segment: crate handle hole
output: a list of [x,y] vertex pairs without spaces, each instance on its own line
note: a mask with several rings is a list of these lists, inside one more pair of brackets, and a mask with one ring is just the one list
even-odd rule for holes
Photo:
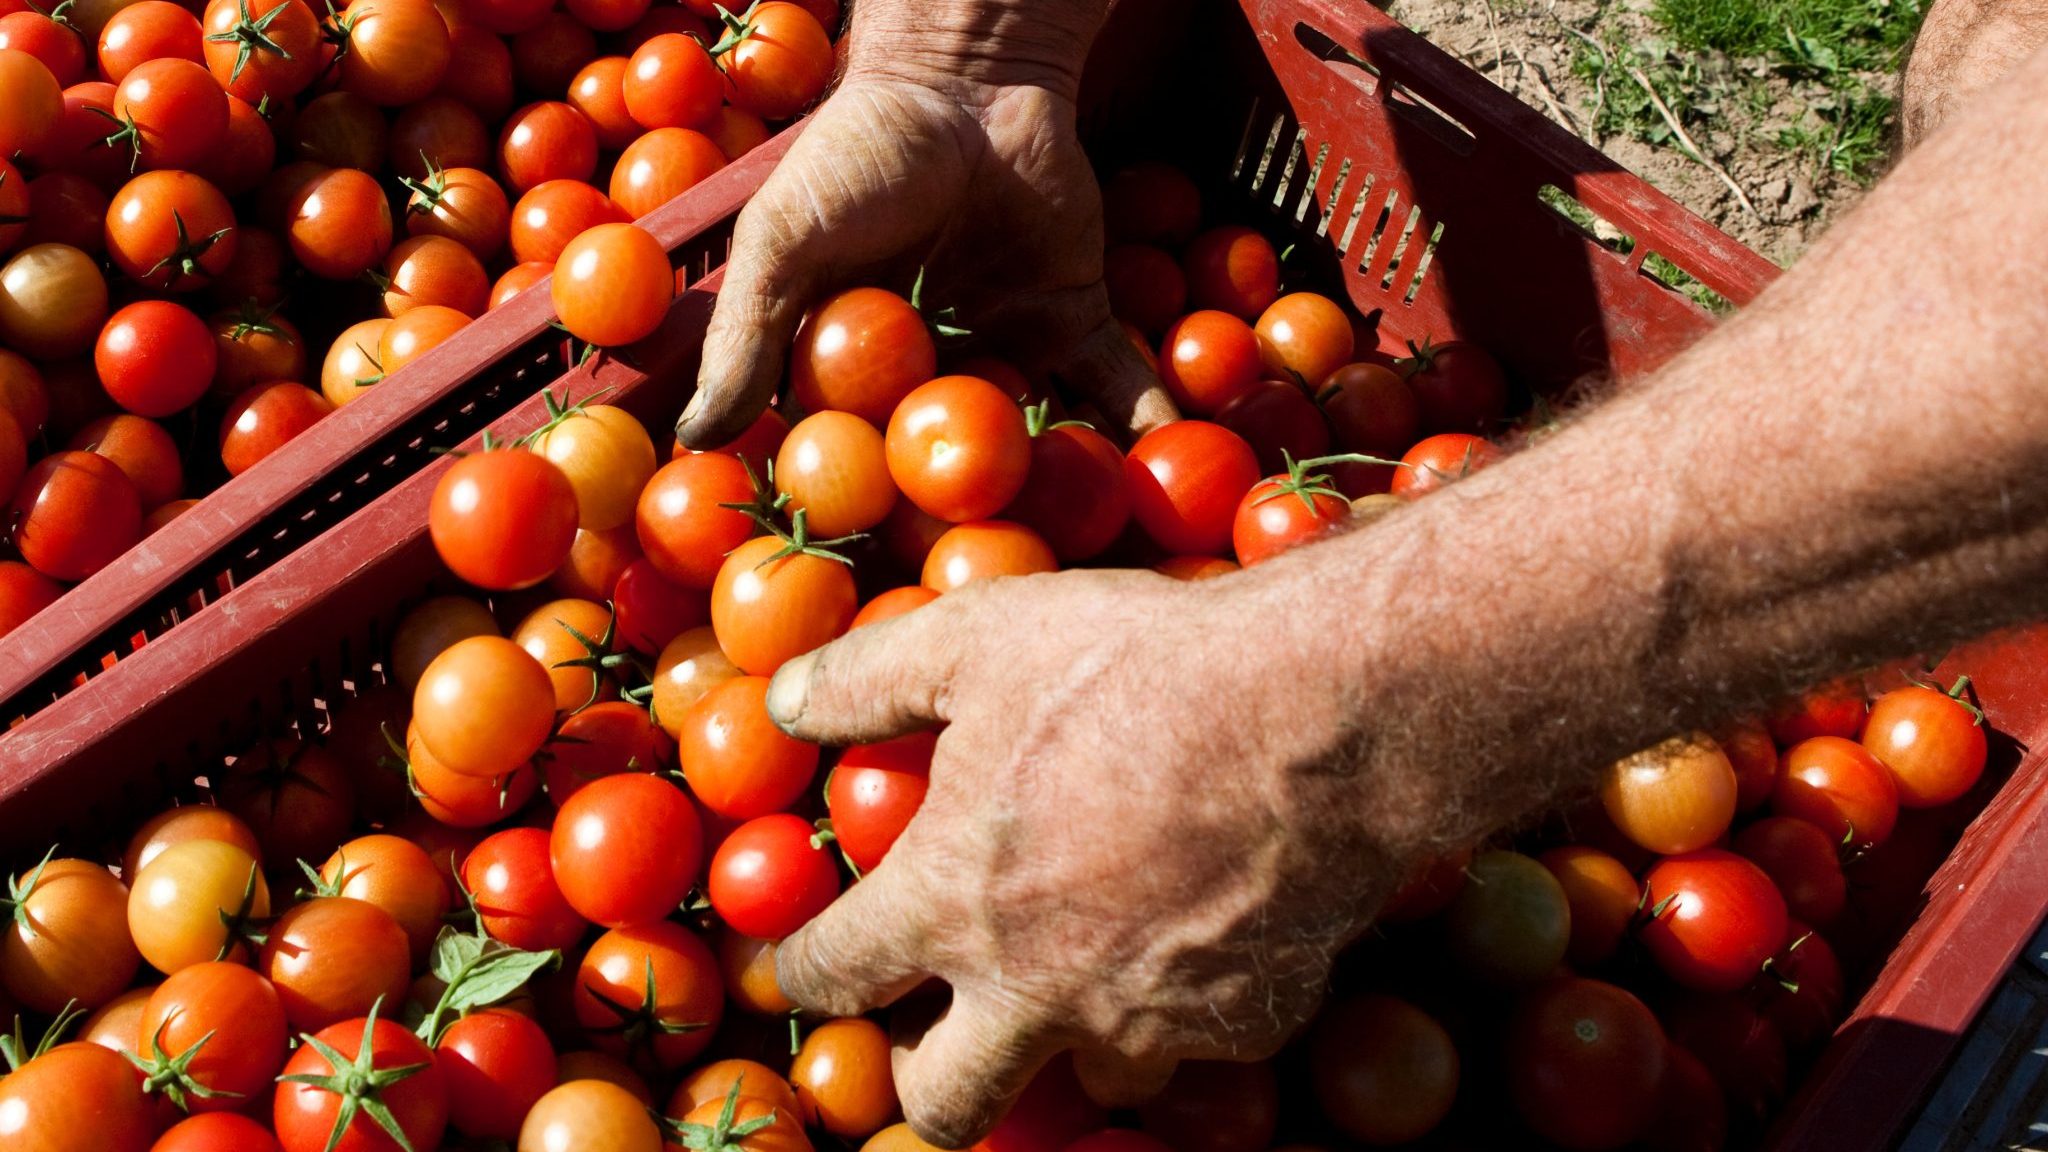
[[1625,255],[1630,254],[1636,247],[1635,238],[1590,208],[1577,198],[1555,185],[1545,184],[1538,189],[1538,199],[1574,230],[1608,250]]
[[1321,61],[1328,70],[1359,89],[1365,95],[1374,95],[1378,90],[1381,74],[1377,67],[1317,28],[1302,22],[1297,22],[1294,28],[1294,36],[1298,45]]

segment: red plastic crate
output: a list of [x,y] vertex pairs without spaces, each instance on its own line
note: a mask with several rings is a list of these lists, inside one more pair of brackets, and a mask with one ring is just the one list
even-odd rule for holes
[[[1296,239],[1311,278],[1341,286],[1389,339],[1467,337],[1493,349],[1525,386],[1551,392],[1589,375],[1625,379],[1647,372],[1712,325],[1710,314],[1644,271],[1654,252],[1733,303],[1747,302],[1774,276],[1772,266],[1376,10],[1341,0],[1267,0],[1170,6],[1127,0],[1118,6],[1089,69],[1081,120],[1093,148],[1111,162],[1150,155],[1192,170],[1223,215],[1240,214]],[[191,626],[164,630],[74,692],[52,678],[80,673],[116,632],[65,626],[89,647],[41,641],[36,670],[0,669],[10,706],[34,683],[36,711],[0,740],[0,841],[24,856],[59,835],[86,837],[180,790],[264,734],[318,730],[329,705],[380,680],[379,653],[402,610],[445,581],[424,533],[425,506],[443,465],[421,454],[488,423],[504,436],[537,427],[545,412],[535,396],[498,418],[474,408],[459,422],[411,429],[406,461],[388,460],[374,498],[317,495],[276,469],[266,482],[222,490],[261,505],[260,571],[232,569]],[[1975,674],[2011,777],[1934,879],[1931,897],[1772,1139],[1782,1149],[1881,1147],[1893,1138],[2048,903],[2040,878],[2048,850],[2048,798],[2037,786],[2045,757],[2021,754],[2048,736],[2048,630],[1987,640],[1951,661]],[[731,218],[767,169],[771,151],[751,157],[647,223],[679,251],[690,285],[663,332],[638,351],[638,368],[610,358],[567,372],[553,387],[578,395],[610,386],[609,398],[663,428],[687,396],[714,290]],[[233,533],[192,530],[88,587],[118,600],[122,629],[176,616],[195,588],[178,582]],[[533,388],[563,363],[536,345],[533,358],[508,367],[494,399]],[[422,364],[456,378],[478,363],[488,333],[474,330]],[[529,300],[493,348],[548,341],[542,307]],[[1598,241],[1554,206],[1571,198],[1630,239],[1625,252]],[[322,499],[356,509],[325,535],[292,534],[292,517],[313,514]],[[360,431],[350,458],[368,461],[374,436]],[[406,412],[424,418],[432,404],[422,398]]]

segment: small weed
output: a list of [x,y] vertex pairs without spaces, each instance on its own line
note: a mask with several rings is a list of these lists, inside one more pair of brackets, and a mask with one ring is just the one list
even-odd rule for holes
[[1874,181],[1888,156],[1896,102],[1889,96],[1871,91],[1861,81],[1851,80],[1812,104],[1810,118],[1781,132],[1778,143],[1783,147],[1807,154],[1818,169],[1837,173],[1865,186]]
[[1672,34],[1680,47],[1696,51],[1718,51],[1734,57],[1766,57],[1785,69],[1811,74],[1831,74],[1841,71],[1895,71],[1924,13],[1924,0],[1655,0],[1653,15]]

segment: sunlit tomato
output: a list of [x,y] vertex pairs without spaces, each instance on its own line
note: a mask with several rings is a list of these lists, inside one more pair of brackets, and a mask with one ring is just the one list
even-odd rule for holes
[[0,118],[0,156],[12,156],[17,153],[38,154],[50,138],[65,110],[61,84],[41,61],[28,53],[13,49],[0,50],[0,107],[8,110]]
[[76,1042],[57,1046],[0,1081],[0,1135],[9,1136],[10,1146],[28,1152],[146,1152],[158,1128],[156,1104],[145,1096],[134,1068],[123,1055],[95,1044]]
[[212,336],[204,322],[192,312],[171,302],[147,300],[130,304],[112,315],[98,337],[94,357],[96,370],[109,395],[126,410],[147,417],[164,417],[189,406],[204,395],[215,373],[217,354]]
[[341,846],[321,867],[320,880],[334,895],[359,900],[383,909],[406,934],[415,963],[425,959],[451,902],[432,862],[422,849],[401,837],[385,834],[360,836]]
[[550,843],[552,870],[565,898],[578,913],[595,923],[614,928],[649,924],[676,910],[698,877],[702,835],[698,814],[686,795],[661,777],[623,773],[591,781],[564,802],[555,820]]
[[[338,1023],[315,1034],[319,1044],[302,1045],[287,1064],[273,1104],[273,1124],[285,1152],[321,1152],[330,1148],[366,1152],[396,1147],[398,1143],[385,1133],[375,1112],[390,1117],[413,1149],[438,1148],[447,1124],[447,1090],[431,1049],[403,1026],[381,1016],[373,1022],[361,1018]],[[385,1076],[355,1076],[351,1069],[366,1053],[368,1066]],[[333,1138],[337,1120],[345,1107],[352,1113],[337,1142]],[[324,1084],[293,1081],[291,1077],[322,1077]],[[361,1107],[366,1100],[382,1106],[372,1110]]]
[[1834,842],[1815,825],[1791,817],[1775,816],[1759,820],[1743,829],[1735,838],[1733,849],[1762,868],[1783,895],[1789,912],[1800,921],[1826,926],[1842,912],[1846,899],[1846,882]]
[[351,279],[380,264],[392,245],[392,220],[384,191],[372,175],[352,169],[333,169],[306,182],[293,197],[288,216],[287,235],[294,256],[312,275],[335,280]]
[[692,794],[713,814],[733,820],[746,820],[788,808],[808,790],[818,764],[818,747],[788,736],[770,720],[766,709],[767,679],[751,675],[719,683],[693,704],[682,719],[677,753]]
[[726,158],[715,142],[703,134],[684,128],[660,128],[642,135],[620,154],[610,180],[611,197],[637,220],[690,189],[724,166]]
[[719,60],[724,74],[727,98],[736,106],[770,121],[793,118],[822,94],[833,72],[832,45],[815,17],[796,4],[770,0],[747,9],[744,30]]
[[674,744],[643,708],[627,702],[607,701],[587,707],[564,720],[543,769],[549,798],[558,808],[590,781],[625,772],[651,772],[663,770],[675,762]]
[[723,101],[721,76],[701,43],[685,34],[670,33],[652,37],[634,51],[620,79],[621,95],[628,116],[644,130],[671,128],[694,129],[708,123]]
[[657,655],[677,635],[709,623],[709,598],[707,590],[688,588],[667,579],[644,557],[631,561],[613,586],[612,597],[616,618],[616,638],[619,645],[647,655]]
[[[751,1096],[734,1097],[732,1127],[753,1123],[761,1125],[743,1137],[725,1137],[722,1142],[736,1152],[806,1152],[813,1147],[796,1110],[786,1110],[777,1103]],[[715,1133],[725,1126],[726,1098],[720,1098],[702,1103],[679,1119],[684,1133]]]
[[737,1084],[738,1097],[761,1100],[782,1112],[795,1115],[799,1109],[797,1090],[784,1078],[766,1065],[748,1059],[724,1059],[711,1062],[693,1070],[680,1081],[668,1100],[665,1113],[673,1117],[682,1117],[707,1103],[722,1104]]
[[522,950],[568,949],[581,939],[587,924],[566,901],[554,880],[548,857],[548,834],[546,829],[525,827],[496,832],[477,844],[460,867],[463,885],[474,897],[483,928],[494,938]]
[[317,96],[296,114],[283,138],[287,154],[296,159],[316,162],[328,168],[353,168],[372,173],[382,165],[386,157],[389,131],[383,110],[366,98],[350,92],[336,91]]
[[475,169],[489,163],[494,153],[494,138],[480,116],[468,105],[447,95],[434,95],[402,110],[391,126],[388,149],[390,171],[404,179],[424,180],[436,171],[459,167]]
[[1229,546],[1236,508],[1248,490],[1259,480],[1256,460],[1249,446],[1235,433],[1206,421],[1182,420],[1160,427],[1142,437],[1126,456],[1125,473],[1135,519],[1151,538],[1173,553],[1188,555],[1221,552]]
[[535,1104],[555,1086],[558,1067],[553,1046],[540,1026],[526,1016],[501,1009],[489,1009],[463,1016],[450,1025],[436,1044],[435,1061],[447,1085],[450,1123],[458,1130],[474,1137],[508,1139],[518,1136],[522,1121]]
[[855,867],[865,873],[880,863],[922,803],[929,785],[930,766],[936,738],[933,733],[915,733],[880,744],[856,746],[845,750],[828,779],[825,799],[838,845]]
[[780,940],[819,914],[839,893],[840,878],[831,856],[823,846],[813,843],[814,828],[801,817],[780,813],[752,819],[733,831],[718,848],[709,867],[707,890],[712,909],[734,930],[759,939]]
[[525,192],[511,210],[510,243],[514,257],[523,262],[544,262],[552,268],[571,241],[600,224],[629,222],[630,216],[601,191],[577,179],[547,180]]
[[19,627],[58,599],[64,587],[25,564],[14,561],[0,561],[0,638]]
[[1615,827],[1644,849],[1662,855],[1682,854],[1713,844],[1725,834],[1736,810],[1737,782],[1731,763],[1718,746],[1702,733],[1671,739],[1614,763],[1603,775],[1599,789],[1602,802]]
[[480,260],[466,247],[453,239],[427,234],[404,240],[391,249],[384,260],[382,305],[386,314],[395,318],[421,305],[445,306],[472,318],[486,309],[491,284]]
[[287,1018],[279,994],[270,981],[238,963],[210,962],[189,966],[168,977],[150,997],[138,1026],[144,1076],[152,1091],[161,1092],[193,1112],[235,1111],[268,1088],[287,1058]]
[[[61,86],[77,84],[85,75],[88,54],[82,38],[66,16],[59,14],[57,18],[32,9],[12,11],[0,16],[0,50],[22,51],[40,60]],[[117,77],[106,77],[119,82]]]
[[1304,388],[1320,388],[1328,377],[1353,359],[1353,331],[1349,318],[1337,303],[1317,293],[1295,292],[1279,298],[1260,314],[1255,329],[1262,361],[1268,374],[1276,378],[1297,380]]
[[937,598],[938,593],[921,585],[894,588],[879,594],[863,605],[852,621],[849,630],[876,623],[902,615]]
[[[110,193],[131,177],[129,151],[107,145],[105,141],[113,126],[110,121],[116,84],[91,79],[60,90],[59,111],[55,121],[37,125],[47,133],[34,155],[37,165],[44,173],[63,172],[82,178],[101,191]],[[32,106],[38,101],[35,93],[22,93]],[[0,122],[0,135],[12,132],[10,125]],[[0,65],[0,84],[7,80],[4,65]]]
[[123,876],[134,877],[159,854],[171,845],[197,839],[220,841],[241,847],[253,857],[259,853],[257,840],[246,824],[233,814],[213,805],[195,804],[168,809],[149,819],[132,836],[122,858]]
[[747,541],[758,528],[746,513],[722,505],[749,502],[754,494],[747,468],[738,458],[713,452],[677,457],[659,469],[647,483],[638,500],[635,520],[638,538],[649,562],[665,577],[689,588],[710,588],[720,576],[726,555]]
[[1899,791],[1893,775],[1864,745],[1836,736],[1819,736],[1801,742],[1784,752],[1772,802],[1772,813],[1802,819],[1816,825],[1836,843],[1858,846],[1878,846],[1888,839],[1898,819]]
[[628,70],[629,59],[624,56],[603,56],[586,64],[570,83],[566,100],[592,123],[601,149],[615,151],[623,149],[639,137],[644,129],[631,117],[624,99],[622,85]]
[[794,398],[809,413],[831,410],[851,413],[882,429],[902,400],[936,373],[936,350],[923,317],[905,299],[881,288],[863,287],[844,291],[815,306],[802,323],[791,353],[790,374]]
[[478,587],[499,590],[525,588],[541,582],[563,561],[577,530],[576,491],[558,466],[537,454],[519,450],[495,450],[471,454],[457,461],[438,481],[429,512],[429,530],[439,556],[457,576]]
[[233,1113],[206,1113],[188,1118],[167,1129],[150,1148],[150,1152],[281,1152],[281,1147],[269,1129],[245,1116]]
[[80,859],[53,859],[37,868],[27,868],[13,878],[22,893],[0,942],[0,984],[25,1008],[52,1015],[74,1000],[79,1008],[90,1010],[110,1001],[133,980],[140,958],[129,937],[126,916],[128,889],[103,866]]
[[548,586],[558,594],[569,597],[602,601],[610,596],[627,567],[642,557],[634,523],[630,520],[612,529],[596,532],[579,529],[564,562],[549,579]]
[[674,921],[657,920],[640,927],[612,929],[593,942],[579,966],[573,996],[575,1018],[601,1049],[625,1056],[642,1067],[668,1072],[686,1065],[707,1047],[723,1013],[723,984],[715,956],[700,938]]
[[1840,1021],[1845,986],[1840,962],[1826,939],[1795,919],[1789,924],[1787,946],[1772,957],[1770,971],[1775,979],[1764,986],[1763,1016],[1777,1028],[1793,1051],[1803,1051],[1825,1039]]
[[256,385],[274,381],[303,381],[307,367],[306,342],[295,325],[281,314],[259,310],[232,310],[215,313],[207,322],[214,346],[216,366],[210,393],[217,398],[229,399]]
[[286,911],[270,929],[256,966],[276,987],[286,1015],[295,1029],[313,1031],[366,1014],[379,1000],[394,1005],[402,1002],[410,983],[410,946],[404,929],[383,908],[356,899],[324,896],[301,903]]
[[142,510],[135,486],[113,461],[91,452],[69,451],[52,454],[27,471],[16,490],[10,515],[13,544],[23,560],[38,572],[55,580],[80,581],[112,562],[140,538]]
[[1615,1149],[1641,1136],[1656,1118],[1659,1088],[1665,1073],[1666,1039],[1654,1015],[1630,992],[1602,981],[1569,978],[1544,984],[1522,1000],[1510,1022],[1507,1040],[1510,1096],[1521,1119],[1547,1140],[1569,1149]]
[[[113,461],[134,485],[143,507],[153,509],[176,498],[183,487],[183,472],[175,441],[161,425],[134,415],[120,414],[99,419],[81,429],[67,444],[68,449],[92,451]],[[0,465],[0,475],[5,473],[4,465]]]
[[409,236],[442,235],[463,244],[480,260],[490,261],[504,247],[511,225],[511,209],[503,190],[487,172],[475,167],[445,168],[413,183],[406,205],[405,224]]
[[495,618],[485,605],[467,596],[433,597],[414,607],[401,619],[393,632],[388,670],[393,680],[409,691],[416,688],[427,668],[435,658],[458,641],[476,636],[498,636],[500,632]]
[[1752,812],[1769,799],[1774,788],[1778,765],[1777,748],[1762,723],[1752,719],[1728,727],[1715,735],[1716,742],[1728,757],[1737,776],[1737,811]]
[[727,105],[721,107],[716,115],[702,130],[721,150],[728,162],[736,160],[767,141],[772,135],[765,122],[754,114]]
[[794,1006],[781,991],[775,972],[775,944],[745,936],[723,927],[717,935],[716,948],[728,998],[735,1007],[758,1016],[780,1016],[792,1011]]
[[517,34],[510,43],[513,76],[521,90],[541,94],[565,93],[576,72],[600,54],[595,34],[572,15],[558,8],[546,14],[537,26]]
[[712,590],[711,621],[719,646],[736,665],[751,675],[769,676],[786,661],[814,649],[844,633],[857,609],[857,593],[849,567],[840,561],[802,552],[782,555],[784,540],[772,536],[748,541],[729,553],[720,567]]
[[96,52],[101,76],[118,85],[134,67],[151,59],[172,58],[202,62],[202,32],[198,18],[184,8],[167,0],[143,0],[117,12],[100,33]]
[[1059,565],[1047,543],[1029,528],[1011,521],[987,520],[956,524],[935,542],[922,568],[922,586],[941,593],[955,590],[975,581],[1002,576],[1016,576],[1056,571]]
[[500,174],[515,193],[523,193],[548,181],[560,179],[588,181],[595,171],[597,158],[596,132],[590,121],[571,105],[557,101],[541,101],[518,110],[506,122],[499,136],[497,153]]
[[1789,747],[1818,736],[1831,736],[1855,740],[1865,725],[1867,711],[1863,690],[1852,678],[1821,685],[1774,708],[1765,720],[1772,737],[1780,746]]
[[191,840],[168,846],[137,874],[129,895],[127,914],[129,932],[142,958],[166,974],[220,957],[227,949],[229,959],[248,956],[245,946],[230,938],[230,921],[259,920],[269,914],[269,892],[254,857],[239,846],[215,840]]
[[1171,325],[1163,337],[1159,357],[1159,376],[1181,410],[1196,415],[1211,415],[1257,386],[1262,371],[1257,338],[1246,322],[1222,311],[1209,310],[1192,313]]
[[597,669],[573,663],[608,653],[603,641],[612,623],[612,613],[605,605],[586,600],[564,599],[541,604],[525,616],[509,636],[548,672],[554,687],[556,710],[567,713],[598,700],[616,697],[616,689]]
[[1401,466],[1395,470],[1390,487],[1393,494],[1407,498],[1414,498],[1461,479],[1502,459],[1501,451],[1490,442],[1476,436],[1460,433],[1443,433],[1425,438],[1414,445],[1400,458]]
[[438,10],[427,0],[357,0],[331,22],[344,39],[343,51],[338,55],[340,87],[386,107],[415,103],[434,91],[446,70],[450,55],[449,31]]
[[387,375],[398,372],[408,364],[449,340],[466,326],[471,318],[462,312],[442,305],[421,303],[393,318],[380,337],[378,353],[381,368]]
[[114,134],[123,137],[115,146],[133,158],[132,165],[145,169],[193,170],[209,163],[226,138],[228,122],[227,96],[205,67],[186,59],[158,59],[145,62],[132,69],[115,89],[112,114],[121,125]]
[[888,424],[886,449],[889,472],[901,492],[926,513],[954,523],[989,518],[1002,510],[1022,488],[1031,463],[1030,438],[1022,411],[1003,391],[987,381],[968,376],[946,376],[916,387],[897,407]]
[[27,217],[23,223],[0,228],[0,248],[47,243],[59,243],[96,253],[104,248],[104,220],[110,201],[109,195],[84,177],[65,171],[48,171],[32,180],[21,182],[17,190],[0,183],[0,203],[6,204],[5,216]]
[[1493,850],[1476,856],[1466,870],[1470,880],[1451,903],[1444,917],[1451,956],[1467,973],[1493,986],[1527,985],[1549,977],[1565,956],[1570,940],[1570,906],[1562,885],[1542,864],[1520,853]]
[[609,347],[632,344],[656,332],[666,315],[675,293],[675,273],[664,246],[649,233],[632,224],[606,223],[590,228],[568,243],[557,260],[550,286],[559,322],[574,336],[589,343]]
[[576,492],[581,530],[611,529],[632,520],[641,491],[655,472],[656,458],[654,445],[639,420],[620,408],[592,403],[561,418],[533,440],[531,449],[557,464]]
[[1435,344],[1426,339],[1410,346],[1411,356],[1397,363],[1418,403],[1424,432],[1483,432],[1496,424],[1507,414],[1508,386],[1499,364],[1479,346],[1461,340]]
[[1741,994],[1688,996],[1664,1008],[1661,1017],[1671,1041],[1694,1055],[1709,1071],[1726,1092],[1729,1111],[1756,1121],[1784,1095],[1788,1078],[1786,1043],[1774,1024],[1762,1016]]
[[551,262],[530,261],[513,265],[493,284],[489,306],[490,310],[499,308],[552,274],[554,269]]
[[807,1034],[793,1060],[789,1076],[804,1123],[847,1140],[865,1139],[895,1119],[900,1112],[891,1069],[891,1047],[888,1035],[878,1024],[862,1018],[828,1020]]
[[1279,294],[1279,261],[1270,242],[1256,231],[1242,226],[1231,225],[1213,228],[1193,238],[1182,257],[1190,301],[1196,308],[1219,310],[1250,322],[1274,303]]
[[775,489],[790,497],[789,511],[804,510],[810,530],[823,537],[840,537],[867,530],[883,521],[899,495],[889,473],[883,436],[867,421],[845,412],[820,411],[808,417],[789,430],[774,464]]
[[0,338],[12,351],[46,360],[78,354],[90,348],[108,313],[108,287],[92,257],[77,248],[55,243],[34,245],[17,252],[0,267]]
[[1103,254],[1104,278],[1112,314],[1150,336],[1156,336],[1186,311],[1187,285],[1179,264],[1172,255],[1157,247],[1143,244],[1116,244]]
[[519,1152],[541,1152],[553,1149],[586,1149],[597,1152],[660,1152],[663,1137],[644,1103],[624,1088],[602,1080],[582,1079],[565,1081],[542,1096],[526,1114],[518,1135]]
[[1681,985],[1703,991],[1734,991],[1757,977],[1766,961],[1785,941],[1787,915],[1784,901],[1766,873],[1749,860],[1718,848],[1660,859],[1644,876],[1644,906],[1651,917],[1639,933],[1644,945],[1663,970]]
[[255,221],[282,238],[289,227],[296,198],[307,185],[328,171],[329,166],[310,160],[290,160],[277,166],[263,181],[255,196]]
[[1537,858],[1561,884],[1570,908],[1570,942],[1566,957],[1576,966],[1595,966],[1613,956],[1636,913],[1641,894],[1634,877],[1622,862],[1600,849],[1579,845],[1567,845],[1551,849]]
[[1385,995],[1367,995],[1328,1006],[1320,1015],[1310,1038],[1312,1085],[1323,1114],[1345,1134],[1371,1144],[1398,1144],[1421,1138],[1441,1124],[1455,1097],[1460,1077],[1460,1057],[1448,1033],[1430,1016],[1407,1002]]
[[1351,503],[1327,486],[1327,478],[1318,474],[1306,474],[1297,480],[1285,475],[1272,476],[1254,485],[1240,501],[1232,522],[1232,548],[1240,565],[1249,568],[1287,549],[1328,534],[1351,519]]
[[276,105],[293,97],[310,85],[322,65],[322,40],[318,17],[304,0],[209,0],[204,13],[204,61],[218,83],[231,95],[255,105],[267,99]]
[[1898,787],[1900,806],[1907,808],[1928,808],[1948,803],[1967,793],[1982,775],[1988,751],[1980,715],[1958,697],[1928,687],[1913,685],[1887,692],[1873,703],[1862,736],[1862,745],[1890,770]]
[[670,738],[680,738],[683,721],[691,705],[717,684],[741,675],[741,671],[719,648],[712,627],[700,627],[683,632],[664,646],[657,661],[653,681],[653,713]]
[[414,724],[426,748],[441,765],[461,775],[493,780],[524,765],[550,736],[555,713],[555,690],[547,671],[513,641],[493,636],[478,636],[459,641],[436,657],[423,675],[414,696]]
[[297,383],[286,381],[258,385],[244,391],[230,403],[221,421],[219,443],[222,460],[230,475],[240,475],[332,412],[335,407],[324,395]]

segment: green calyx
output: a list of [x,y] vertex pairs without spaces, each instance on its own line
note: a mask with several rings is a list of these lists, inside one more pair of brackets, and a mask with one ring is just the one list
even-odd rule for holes
[[914,310],[924,317],[935,338],[951,340],[964,339],[973,335],[972,331],[957,324],[956,310],[951,306],[928,313],[923,298],[926,269],[921,265],[912,285],[909,302]]
[[341,1099],[325,1148],[325,1152],[332,1152],[361,1114],[365,1114],[405,1152],[417,1152],[383,1097],[384,1090],[431,1067],[428,1062],[385,1069],[375,1067],[373,1035],[382,998],[371,1007],[361,1033],[358,1054],[352,1059],[342,1056],[340,1052],[314,1035],[301,1033],[301,1042],[319,1054],[329,1065],[330,1074],[305,1073],[280,1076],[278,1082],[300,1084],[328,1092]]
[[756,27],[754,16],[760,0],[756,0],[737,16],[722,5],[714,5],[722,30],[720,37],[707,51],[723,71],[723,61],[719,59],[752,37]]
[[168,1055],[163,1046],[163,1034],[170,1024],[167,1018],[150,1038],[151,1055],[146,1059],[130,1054],[123,1053],[143,1076],[142,1089],[145,1095],[160,1094],[182,1112],[190,1112],[190,1099],[240,1098],[242,1094],[212,1088],[198,1082],[189,1071],[189,1064],[216,1035],[210,1030],[177,1056]]
[[583,989],[617,1018],[614,1023],[593,1028],[594,1033],[618,1036],[630,1052],[651,1056],[657,1040],[665,1036],[682,1035],[702,1030],[709,1025],[703,1022],[667,1020],[661,1013],[651,956],[644,959],[643,967],[643,996],[638,1004],[628,1004],[614,998],[586,982]]
[[1357,453],[1338,454],[1296,461],[1283,449],[1283,457],[1287,470],[1286,476],[1253,501],[1254,506],[1289,495],[1297,496],[1312,515],[1318,511],[1315,500],[1318,496],[1343,501],[1344,495],[1332,485],[1330,475],[1311,470],[1341,463],[1401,466],[1399,462]]
[[7,898],[1,902],[8,908],[17,927],[30,936],[37,935],[37,930],[26,907],[58,847],[53,843],[42,859],[24,880],[18,876],[9,878]]
[[23,1032],[22,1018],[18,1013],[14,1018],[11,1032],[0,1036],[0,1055],[9,1071],[16,1071],[58,1045],[71,1025],[88,1015],[74,999],[67,1001],[33,1048],[29,1047]]
[[[741,1152],[743,1139],[772,1125],[779,1119],[778,1113],[772,1109],[765,1114],[745,1121],[735,1121],[743,1078],[736,1078],[726,1095],[718,1118],[710,1125],[665,1118],[660,1121],[669,1142],[679,1144],[696,1152]],[[792,1020],[792,1036],[794,1040],[794,1020]]]
[[259,866],[252,862],[237,909],[232,915],[223,909],[217,909],[216,913],[225,931],[221,945],[215,957],[216,962],[228,960],[238,944],[246,945],[252,953],[267,941],[267,935],[259,930],[254,910],[259,878]]
[[236,82],[256,51],[261,50],[287,60],[293,59],[292,53],[267,34],[269,27],[285,9],[286,5],[280,3],[260,17],[252,17],[248,0],[238,0],[238,15],[236,23],[228,30],[207,35],[206,40],[213,42],[237,44],[236,58],[231,70],[230,84]]
[[[174,284],[185,278],[196,278],[210,275],[200,262],[204,255],[216,244],[234,230],[232,224],[195,241],[190,236],[181,215],[174,211],[173,218],[176,235],[176,244],[172,251],[149,268],[143,277],[145,281],[153,279],[167,268],[174,268],[177,274],[169,278],[166,284]],[[117,136],[107,138],[110,145]]]

